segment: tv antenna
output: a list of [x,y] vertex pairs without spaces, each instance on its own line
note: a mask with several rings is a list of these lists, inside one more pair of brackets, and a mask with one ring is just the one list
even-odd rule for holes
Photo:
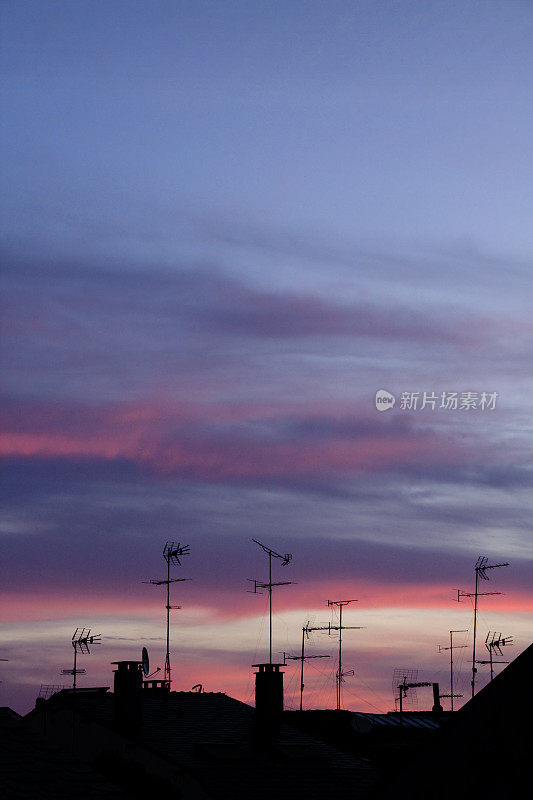
[[178,543],[167,541],[163,550],[163,557],[167,565],[167,579],[143,581],[143,583],[148,583],[157,586],[166,585],[167,589],[166,594],[166,651],[164,673],[164,681],[167,683],[169,691],[171,684],[170,641],[170,611],[174,609],[178,609],[182,606],[171,605],[170,600],[170,584],[190,580],[186,578],[170,578],[170,574],[171,566],[181,566],[180,557],[189,553],[190,548],[189,545],[181,545]]
[[282,566],[287,566],[292,560],[292,554],[288,553],[284,554],[280,554],[253,538],[252,541],[259,545],[269,557],[269,577],[268,582],[263,583],[253,579],[249,579],[254,585],[254,589],[249,591],[256,594],[261,594],[256,590],[261,589],[267,589],[269,597],[269,664],[272,665],[272,588],[275,586],[290,585],[294,583],[290,581],[276,582],[272,582],[272,557],[282,561]]
[[329,608],[335,606],[339,608],[339,623],[337,626],[330,623],[326,626],[310,627],[308,623],[305,629],[306,635],[314,631],[328,631],[328,636],[333,631],[339,631],[339,662],[338,669],[336,673],[336,709],[340,711],[342,702],[342,684],[346,676],[354,675],[354,669],[343,671],[342,666],[342,631],[349,629],[362,629],[362,626],[347,626],[342,624],[342,613],[343,607],[353,602],[357,602],[357,600],[328,601],[327,602]]
[[454,694],[453,675],[453,650],[456,649],[466,648],[467,644],[459,645],[453,645],[453,634],[458,633],[467,633],[469,629],[463,629],[459,630],[450,630],[450,646],[443,646],[439,645],[438,648],[439,652],[444,652],[448,650],[450,651],[450,695],[441,695],[441,697],[450,697],[451,701],[451,711],[454,711],[454,698],[462,697],[462,694]]
[[403,725],[403,701],[407,694],[408,690],[415,688],[434,685],[430,682],[421,682],[408,680],[408,676],[406,673],[403,677],[402,682],[398,684],[396,688],[399,690],[399,707],[400,725]]
[[[392,689],[395,702],[395,709],[397,710],[399,701],[398,686],[401,681],[412,683],[417,682],[419,669],[405,668],[395,668],[393,674],[392,685]],[[413,707],[417,704],[417,696],[416,689],[410,692],[409,696],[405,695],[403,699],[405,701],[403,704]]]
[[490,666],[490,679],[493,680],[493,664],[508,664],[510,661],[499,660],[501,661],[494,661],[493,655],[495,650],[499,655],[503,656],[502,647],[513,644],[513,640],[511,636],[504,637],[503,639],[500,632],[488,632],[485,642],[485,646],[489,652],[489,660],[479,660],[475,663],[487,665],[488,663]]
[[75,705],[76,700],[77,674],[85,674],[85,669],[77,669],[77,657],[78,653],[86,655],[90,655],[90,649],[93,645],[100,644],[101,634],[91,634],[91,629],[77,627],[72,637],[71,642],[74,652],[73,668],[69,670],[62,670],[61,675],[73,675],[72,700],[72,711],[73,715],[72,722],[72,754],[75,755],[77,746],[77,731]]
[[53,695],[59,692],[65,688],[64,684],[59,685],[55,684],[41,684],[38,697],[42,699],[47,699]]
[[74,652],[73,668],[60,670],[62,675],[72,675],[73,679],[73,692],[76,692],[77,684],[77,675],[86,674],[85,668],[77,668],[77,657],[78,653],[83,654],[90,654],[90,647],[96,644],[100,644],[101,634],[91,634],[91,629],[81,628],[76,628],[71,640]]
[[304,672],[304,664],[305,660],[320,658],[329,658],[329,655],[305,655],[305,639],[309,637],[310,623],[309,620],[302,630],[301,655],[297,656],[291,656],[284,654],[284,661],[285,657],[290,660],[298,660],[301,662],[300,677],[300,701],[299,710],[303,711]]
[[489,580],[486,570],[508,566],[508,562],[496,564],[488,564],[488,558],[480,555],[474,567],[475,575],[475,588],[473,593],[465,593],[458,589],[458,594],[457,599],[459,603],[462,597],[474,597],[474,616],[473,639],[472,666],[471,695],[473,699],[475,692],[475,682],[477,670],[476,666],[476,642],[477,614],[478,596],[501,595],[501,592],[479,592],[478,586],[480,578],[487,581]]

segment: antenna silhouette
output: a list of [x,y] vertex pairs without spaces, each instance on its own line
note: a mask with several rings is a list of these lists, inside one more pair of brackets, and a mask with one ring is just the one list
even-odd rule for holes
[[489,652],[489,660],[479,660],[475,663],[487,665],[488,663],[490,666],[490,670],[491,682],[493,679],[493,664],[505,664],[510,663],[507,661],[494,661],[493,656],[494,650],[502,656],[503,656],[502,646],[512,645],[513,641],[511,636],[503,638],[502,637],[500,632],[488,632],[485,642],[485,646]]
[[95,634],[91,635],[91,629],[81,628],[76,628],[71,640],[74,652],[74,660],[72,669],[63,669],[60,674],[73,676],[73,692],[75,692],[77,687],[77,675],[87,673],[84,668],[77,669],[77,657],[78,653],[83,654],[90,654],[90,647],[96,644],[100,644],[101,634]]
[[91,634],[91,629],[77,627],[72,637],[71,642],[74,652],[73,668],[69,670],[62,670],[62,674],[66,675],[70,673],[73,677],[72,698],[72,754],[75,755],[77,747],[77,731],[75,707],[76,700],[77,674],[85,674],[85,669],[77,669],[77,657],[78,653],[87,655],[90,654],[90,649],[93,645],[100,644],[101,634]]
[[409,689],[427,686],[432,686],[432,682],[426,682],[408,681],[407,679],[408,675],[404,675],[401,683],[397,685],[396,689],[399,689],[399,711],[400,725],[403,725],[403,699],[407,696],[407,692]]
[[253,579],[249,579],[254,585],[254,589],[249,591],[258,594],[258,589],[267,589],[269,596],[269,664],[272,664],[272,588],[275,586],[290,585],[294,582],[287,581],[279,582],[272,582],[272,557],[282,561],[282,566],[288,565],[292,560],[292,554],[288,553],[281,555],[252,537],[252,541],[259,545],[269,557],[269,578],[268,582],[263,583]]
[[152,580],[142,582],[158,586],[163,585],[167,586],[166,597],[166,651],[164,673],[164,681],[167,683],[169,691],[171,684],[170,641],[170,611],[173,609],[178,609],[182,606],[172,606],[170,603],[170,584],[176,582],[183,582],[191,579],[184,578],[180,579],[170,578],[170,571],[171,565],[177,566],[181,566],[180,557],[189,553],[190,548],[189,545],[181,545],[178,543],[167,541],[163,550],[163,557],[167,565],[167,578],[162,580]]
[[62,684],[60,685],[54,684],[41,684],[39,693],[38,697],[40,698],[47,699],[54,694],[64,689],[66,687]]
[[465,593],[458,589],[458,594],[457,599],[459,603],[462,597],[474,597],[474,616],[473,639],[472,668],[471,693],[473,699],[475,692],[475,681],[477,670],[476,665],[476,640],[478,596],[497,595],[503,594],[500,592],[479,592],[478,587],[479,579],[488,581],[489,577],[486,574],[486,570],[508,566],[508,562],[497,564],[488,564],[488,558],[480,555],[474,567],[475,575],[475,588],[473,593]]
[[[467,648],[467,645],[453,645],[453,633],[464,633],[468,632],[468,629],[463,629],[459,630],[450,630],[450,646],[443,646],[439,645],[438,650],[441,652],[450,651],[450,687],[451,711],[454,711],[454,697],[462,697],[462,694],[454,694],[453,688],[453,649]],[[447,695],[441,695],[441,697],[447,697]]]
[[308,628],[310,624],[308,620],[307,625],[302,628],[302,632],[301,655],[297,656],[291,656],[284,654],[284,661],[287,657],[290,660],[298,660],[301,662],[300,681],[300,703],[299,710],[302,711],[303,709],[304,674],[304,662],[309,659],[324,658],[329,658],[329,655],[305,655],[305,639],[309,634],[309,630],[316,630]]
[[307,635],[313,631],[322,631],[327,630],[329,636],[334,631],[339,631],[339,664],[336,676],[336,709],[341,710],[342,694],[342,685],[344,677],[350,675],[354,675],[354,670],[348,670],[343,672],[342,667],[342,631],[349,629],[362,629],[362,626],[346,626],[342,624],[342,610],[344,606],[357,601],[356,600],[331,601],[327,600],[328,607],[338,606],[339,610],[339,625],[334,625],[329,622],[327,626],[309,627],[309,622],[305,629]]

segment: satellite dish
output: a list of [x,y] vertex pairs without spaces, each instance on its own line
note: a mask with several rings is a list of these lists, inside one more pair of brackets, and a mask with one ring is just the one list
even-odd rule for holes
[[142,667],[144,675],[147,676],[149,672],[149,659],[148,652],[146,647],[142,647]]

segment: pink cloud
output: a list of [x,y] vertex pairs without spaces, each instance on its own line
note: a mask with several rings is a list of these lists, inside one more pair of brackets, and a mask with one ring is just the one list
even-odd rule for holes
[[255,406],[167,406],[159,403],[117,404],[95,408],[78,405],[27,403],[21,406],[8,405],[4,414],[4,433],[0,439],[0,457],[126,459],[155,474],[211,481],[321,477],[402,467],[464,463],[466,456],[464,444],[437,435],[428,428],[418,430],[396,417],[379,425],[374,418],[362,416],[358,408],[337,410],[259,407]]
[[[456,590],[448,583],[398,583],[393,585],[382,582],[357,579],[349,582],[336,580],[332,582],[315,580],[306,584],[295,583],[285,592],[278,592],[275,599],[276,612],[302,610],[302,620],[309,612],[327,615],[327,600],[342,597],[358,599],[352,606],[353,611],[373,609],[451,609],[457,607]],[[0,617],[3,622],[26,622],[47,619],[59,619],[74,615],[124,616],[159,619],[162,613],[162,598],[145,591],[140,599],[138,590],[125,597],[123,592],[81,592],[74,596],[70,590],[55,589],[49,592],[8,592],[4,594]],[[264,613],[264,597],[245,593],[245,586],[234,589],[214,590],[204,586],[194,589],[192,583],[181,613],[185,615],[200,614],[203,620],[224,621],[257,617]],[[483,598],[483,610],[508,613],[533,611],[533,592],[521,591]]]

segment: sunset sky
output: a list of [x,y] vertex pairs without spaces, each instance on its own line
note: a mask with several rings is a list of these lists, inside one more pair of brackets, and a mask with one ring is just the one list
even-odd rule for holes
[[[504,657],[513,658],[531,642],[533,600],[532,503],[533,293],[532,251],[533,7],[530,2],[229,0],[69,2],[8,0],[2,4],[2,199],[1,489],[2,614],[0,703],[23,713],[32,706],[41,684],[68,683],[59,671],[72,665],[71,633],[80,625],[102,634],[102,644],[79,664],[88,670],[80,685],[111,685],[111,661],[137,658],[146,644],[154,667],[164,664],[164,591],[142,582],[165,575],[162,549],[167,539],[189,544],[174,595],[172,663],[175,690],[198,684],[252,702],[254,664],[268,656],[267,596],[248,594],[249,578],[267,579],[267,559],[252,537],[294,557],[289,567],[274,563],[274,580],[295,582],[274,591],[274,652],[299,653],[302,625],[334,622],[327,600],[357,599],[344,614],[345,623],[363,628],[345,633],[346,707],[363,712],[393,709],[392,670],[412,667],[447,691],[449,629],[471,629],[456,642],[471,646],[472,604],[457,601],[457,588],[470,593],[478,555],[511,565],[491,572],[483,589],[504,594],[480,599],[479,658],[489,629],[515,638]],[[308,652],[332,657],[308,662],[307,705],[333,708],[336,638],[317,633],[308,641]],[[468,694],[470,648],[457,651],[457,689]],[[286,706],[298,704],[297,661],[286,668]],[[397,397],[394,408],[378,412],[374,397],[381,388]],[[479,686],[488,680],[487,667],[479,667]],[[404,406],[418,392],[416,409]],[[420,708],[431,705],[420,689]]]

